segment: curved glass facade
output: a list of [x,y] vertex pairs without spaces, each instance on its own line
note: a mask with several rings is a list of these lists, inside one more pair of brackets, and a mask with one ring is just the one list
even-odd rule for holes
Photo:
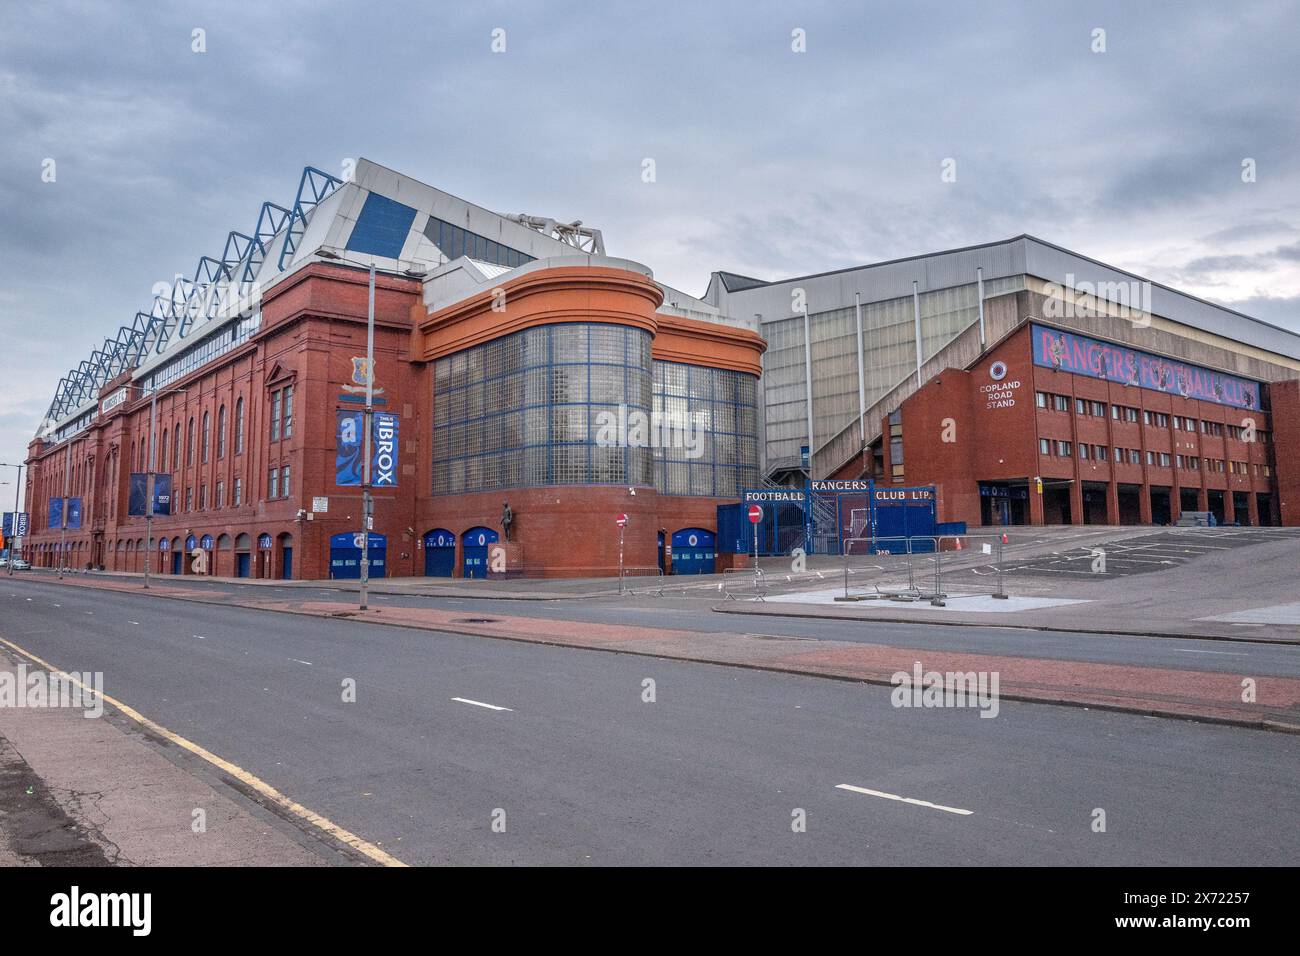
[[653,398],[655,416],[663,422],[688,422],[688,442],[672,442],[654,449],[654,483],[660,494],[735,497],[745,488],[756,486],[758,475],[757,377],[747,373],[677,363],[655,362]]
[[643,447],[606,447],[596,442],[601,411],[617,417],[636,411],[648,416],[651,406],[651,335],[639,329],[600,324],[561,324],[524,330],[436,360],[434,374],[433,494],[444,494],[526,486],[588,484],[645,485],[651,484],[651,450]]

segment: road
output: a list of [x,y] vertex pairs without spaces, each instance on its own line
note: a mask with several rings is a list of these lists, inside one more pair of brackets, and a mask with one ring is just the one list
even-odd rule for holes
[[[1300,738],[1188,722],[1003,701],[998,718],[982,719],[975,710],[895,709],[886,688],[807,677],[370,625],[52,585],[32,579],[0,590],[1,636],[63,669],[103,671],[107,693],[410,864],[1291,864],[1300,852]],[[792,813],[806,811],[807,833],[791,832]],[[356,680],[356,703],[342,702],[344,680]],[[1094,810],[1105,810],[1106,833],[1093,832]],[[655,703],[642,702],[645,679],[655,681]],[[505,833],[492,832],[497,810],[505,810]],[[940,808],[875,795],[905,796]]]
[[[711,612],[719,596],[711,591],[706,598],[658,597],[644,594],[548,601],[371,594],[372,605],[422,607],[489,615],[523,616],[601,624],[625,624],[703,632],[730,632],[880,644],[917,649],[1120,664],[1259,676],[1300,677],[1300,651],[1291,646],[1267,643],[1053,631],[1010,627],[919,624],[737,615]],[[280,587],[186,578],[164,579],[166,584],[249,600],[328,601],[355,607],[357,593],[329,587]],[[19,582],[51,580],[46,573],[19,578]],[[5,587],[5,579],[0,577],[0,594],[17,590]]]

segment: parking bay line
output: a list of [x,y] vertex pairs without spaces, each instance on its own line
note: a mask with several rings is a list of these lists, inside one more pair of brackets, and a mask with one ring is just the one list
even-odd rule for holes
[[848,791],[937,810],[963,816],[973,815],[973,811],[936,804],[931,802],[870,789],[848,784],[840,784],[835,788]]
[[459,697],[453,697],[452,700],[454,701],[476,706],[496,711],[514,712],[509,708],[503,707],[487,703]]

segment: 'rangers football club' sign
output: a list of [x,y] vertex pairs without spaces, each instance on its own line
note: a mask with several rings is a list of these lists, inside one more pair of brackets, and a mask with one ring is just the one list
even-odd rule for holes
[[1249,380],[1067,332],[1034,325],[1032,331],[1034,364],[1042,367],[1055,368],[1072,373],[1238,408],[1259,409],[1260,384]]

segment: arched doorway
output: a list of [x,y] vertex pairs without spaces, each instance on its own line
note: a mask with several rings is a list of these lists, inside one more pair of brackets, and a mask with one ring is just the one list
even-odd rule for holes
[[484,527],[474,527],[462,534],[462,577],[467,578],[486,578],[488,571],[488,547],[498,541],[498,534],[495,530]]
[[279,554],[280,577],[286,580],[293,579],[293,535],[286,532],[279,535],[277,539]]
[[213,575],[220,575],[223,571],[228,574],[231,568],[229,555],[232,547],[232,539],[229,534],[223,533],[217,539],[213,565]]
[[452,577],[455,569],[456,537],[454,533],[444,529],[432,529],[423,536],[422,544],[424,551],[424,572],[425,576]]
[[251,571],[251,553],[252,539],[248,533],[241,533],[236,537],[234,546],[235,558],[235,577],[244,578],[250,577]]
[[258,560],[256,576],[263,579],[269,579],[273,577],[271,564],[273,555],[274,539],[270,533],[264,532],[258,535],[256,541]]

